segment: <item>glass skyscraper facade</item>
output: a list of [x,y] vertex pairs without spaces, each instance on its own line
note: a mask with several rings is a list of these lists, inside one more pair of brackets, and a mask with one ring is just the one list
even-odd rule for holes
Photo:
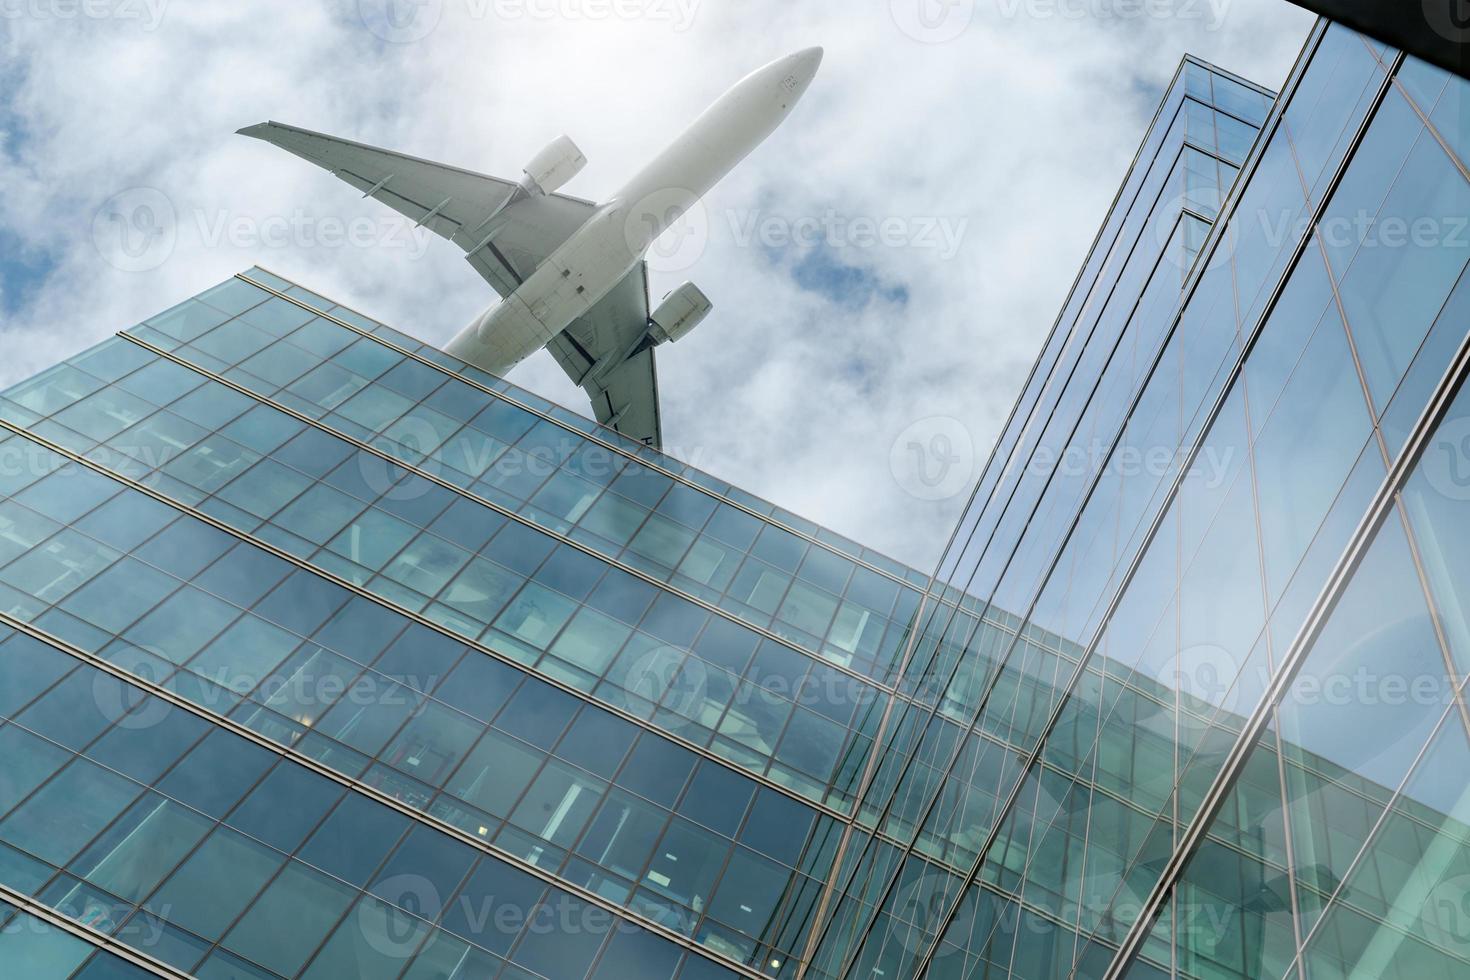
[[1336,25],[1318,24],[1278,98],[1187,60],[1025,388],[935,575],[899,672],[901,694],[878,738],[884,748],[860,795],[857,823],[873,835],[848,832],[833,902],[807,975],[850,978],[1405,978],[1470,976],[1470,722],[1463,691],[1470,572],[1463,559],[1470,481],[1470,394],[1459,396],[1470,324],[1467,83]]
[[1279,96],[1195,59],[1184,59],[935,574],[912,570],[262,269],[251,269],[0,395],[0,972],[7,976],[579,980],[1392,977],[1470,976],[1470,564],[1470,394],[1458,394],[1470,360],[1469,84],[1325,21],[1315,29]]

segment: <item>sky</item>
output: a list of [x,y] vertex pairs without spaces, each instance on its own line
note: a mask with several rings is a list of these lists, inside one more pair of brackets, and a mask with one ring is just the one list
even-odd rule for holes
[[[827,52],[815,82],[785,124],[707,196],[693,235],[657,245],[651,259],[653,299],[691,279],[713,300],[714,312],[697,330],[658,352],[666,450],[686,461],[924,571],[931,571],[1183,54],[1191,53],[1274,89],[1284,81],[1314,18],[1282,0],[444,0],[254,0],[236,4],[146,0],[0,0],[0,389],[257,263],[430,343],[444,343],[497,299],[454,247],[297,158],[234,131],[268,118],[511,179],[553,137],[571,135],[590,161],[564,192],[596,200],[610,194],[741,76],[780,55],[817,43]],[[587,415],[586,399],[543,351],[513,369],[510,380]]]

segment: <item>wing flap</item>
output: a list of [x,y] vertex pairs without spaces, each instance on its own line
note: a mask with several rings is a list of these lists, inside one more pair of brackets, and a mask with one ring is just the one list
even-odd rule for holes
[[662,438],[654,350],[644,350],[592,378],[587,372],[605,357],[620,356],[635,345],[647,330],[649,306],[646,266],[641,263],[604,298],[547,346],[568,377],[587,392],[597,420],[636,440],[656,448],[662,446]]

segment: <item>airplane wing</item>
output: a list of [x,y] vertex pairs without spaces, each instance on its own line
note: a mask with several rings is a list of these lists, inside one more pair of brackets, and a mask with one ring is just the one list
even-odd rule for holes
[[326,170],[370,196],[463,248],[470,262],[502,297],[508,294],[592,215],[596,204],[559,194],[527,197],[507,211],[492,240],[487,242],[487,221],[517,189],[517,181],[497,178],[275,122],[269,122],[241,129],[239,133],[271,143]]
[[[596,204],[560,194],[523,197],[488,226],[503,204],[517,192],[518,183],[278,123],[269,122],[241,129],[239,133],[271,143],[322,168],[465,250],[467,260],[504,298],[592,216]],[[587,314],[550,342],[547,347],[570,378],[588,393],[597,420],[655,448],[662,444],[653,350],[645,350],[593,377],[588,373],[601,359],[628,351],[647,330],[650,309],[645,265],[641,263]]]
[[609,354],[616,357],[633,347],[646,332],[650,309],[646,265],[640,262],[608,295],[546,346],[566,374],[588,394],[597,420],[631,438],[660,449],[662,440],[654,349],[643,350],[594,377],[589,374],[594,365]]

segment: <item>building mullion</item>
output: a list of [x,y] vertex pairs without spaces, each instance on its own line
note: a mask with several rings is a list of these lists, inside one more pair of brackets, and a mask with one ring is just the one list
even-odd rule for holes
[[1189,857],[1193,854],[1242,770],[1256,739],[1270,718],[1270,709],[1287,691],[1313,642],[1362,558],[1374,534],[1394,508],[1397,495],[1470,369],[1470,336],[1466,336],[1418,420],[1408,441],[1320,592],[1308,618],[1296,636],[1258,706],[1246,722],[1178,847],[1160,876],[1144,908],[1123,942],[1104,980],[1117,980],[1140,948],[1150,922],[1158,912],[1163,901],[1181,877]]

